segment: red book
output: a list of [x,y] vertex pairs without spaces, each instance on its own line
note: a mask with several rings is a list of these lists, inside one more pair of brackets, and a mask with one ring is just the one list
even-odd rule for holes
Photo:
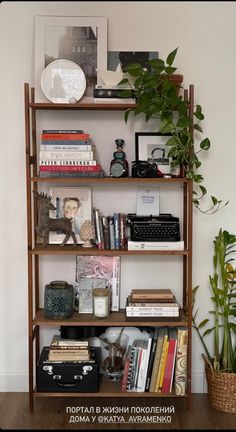
[[90,137],[90,135],[85,133],[79,134],[74,133],[70,134],[56,133],[55,134],[51,133],[42,133],[41,136],[42,140],[88,140]]
[[127,387],[128,375],[130,364],[130,359],[131,347],[129,346],[126,359],[125,362],[124,371],[121,385],[121,389],[122,391],[126,391]]
[[177,339],[170,339],[169,342],[167,357],[166,365],[163,379],[162,388],[162,393],[169,393],[171,392],[172,382],[175,360],[176,353]]
[[56,171],[60,172],[65,171],[69,172],[73,171],[82,172],[96,172],[101,171],[101,165],[99,164],[97,164],[92,166],[78,165],[77,166],[75,165],[51,165],[40,165],[39,170],[40,171]]

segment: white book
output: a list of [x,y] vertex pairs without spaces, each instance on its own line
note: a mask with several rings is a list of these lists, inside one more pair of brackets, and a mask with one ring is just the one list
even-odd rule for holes
[[148,367],[150,356],[152,341],[153,338],[150,334],[148,341],[148,343],[146,351],[145,359],[143,379],[142,386],[142,392],[145,392],[145,390],[147,375]]
[[58,144],[41,144],[40,149],[42,151],[67,151],[65,152],[72,151],[91,151],[95,149],[95,145],[89,144],[75,144],[71,145],[67,144],[68,145]]
[[168,317],[179,317],[179,309],[175,311],[158,311],[154,310],[150,311],[144,311],[130,310],[127,306],[126,308],[126,317]]
[[86,160],[72,159],[74,160],[69,159],[57,160],[53,159],[49,160],[50,159],[43,160],[45,159],[40,159],[39,161],[39,165],[42,166],[77,166],[81,165],[86,166],[94,166],[98,163],[97,162],[96,160]]
[[159,242],[155,241],[156,242],[138,241],[134,241],[128,240],[128,250],[181,250],[179,251],[184,250],[184,241],[163,242]]
[[41,160],[54,160],[52,159],[59,160],[68,160],[66,159],[75,160],[93,160],[94,155],[94,151],[80,151],[76,150],[72,151],[67,150],[43,151],[41,148],[39,156]]

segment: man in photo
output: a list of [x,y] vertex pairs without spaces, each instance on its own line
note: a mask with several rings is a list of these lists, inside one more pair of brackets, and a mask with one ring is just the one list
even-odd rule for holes
[[62,205],[63,216],[67,218],[72,219],[72,224],[73,230],[75,234],[79,234],[80,230],[80,225],[79,208],[81,207],[81,203],[79,199],[76,197],[65,197],[63,200],[63,207]]

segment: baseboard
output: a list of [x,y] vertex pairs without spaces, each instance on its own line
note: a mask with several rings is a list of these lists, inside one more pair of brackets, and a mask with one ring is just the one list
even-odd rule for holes
[[[0,392],[28,392],[28,374],[24,371],[8,371],[6,372],[0,371]],[[205,374],[201,372],[195,372],[192,376],[192,393],[207,393],[207,386],[205,378]]]
[[0,371],[0,392],[27,392],[28,390],[28,376],[26,371]]

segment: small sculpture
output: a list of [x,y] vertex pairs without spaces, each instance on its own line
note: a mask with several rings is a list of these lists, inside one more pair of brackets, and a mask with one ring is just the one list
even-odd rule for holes
[[59,231],[66,234],[64,239],[60,246],[64,246],[72,235],[75,247],[77,245],[76,236],[72,229],[72,218],[49,218],[49,210],[57,210],[51,202],[52,197],[46,194],[42,193],[34,192],[35,196],[37,200],[38,210],[38,223],[36,229],[37,235],[43,239],[43,247],[49,244],[49,231]]
[[91,241],[95,239],[95,232],[94,227],[91,222],[90,220],[86,220],[81,226],[80,235],[81,240],[84,241],[83,247],[93,247],[93,245]]

